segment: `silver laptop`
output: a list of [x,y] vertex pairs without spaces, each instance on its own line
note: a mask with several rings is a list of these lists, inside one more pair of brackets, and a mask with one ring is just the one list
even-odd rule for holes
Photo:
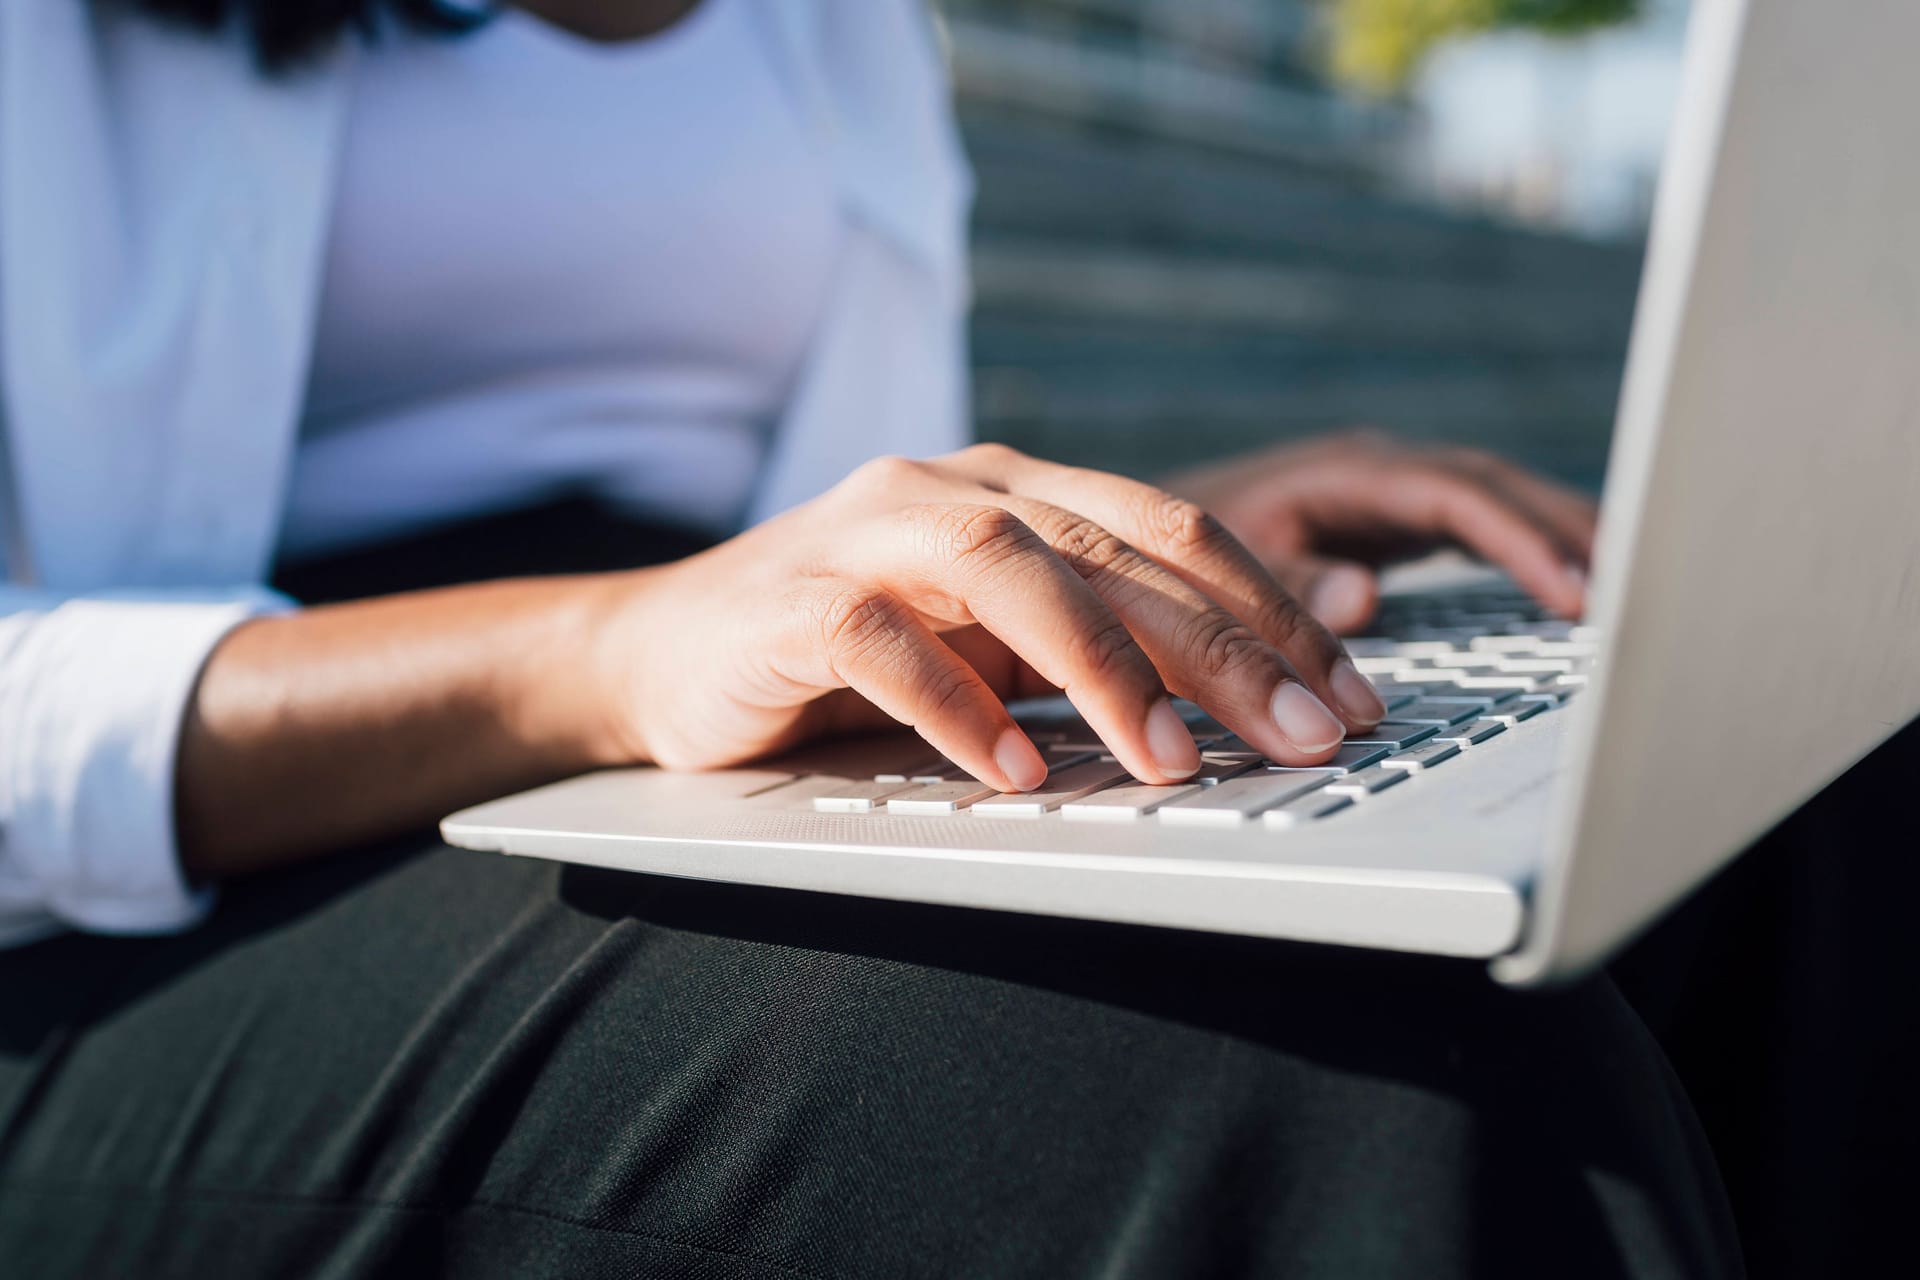
[[1152,789],[1127,779],[1067,707],[1021,708],[1055,768],[1041,793],[998,798],[959,774],[910,735],[833,743],[757,767],[694,775],[639,769],[600,772],[469,809],[443,822],[446,839],[466,847],[676,876],[1490,959],[1501,980],[1524,984],[1573,977],[1600,963],[1783,816],[1920,713],[1920,156],[1913,123],[1920,115],[1920,5],[1911,0],[1695,0],[1682,97],[1659,197],[1609,471],[1589,619],[1577,626],[1541,617],[1503,588],[1469,587],[1391,603],[1381,631],[1351,646],[1393,704],[1387,727],[1345,747],[1335,769],[1279,771],[1191,707],[1208,765],[1198,782]]

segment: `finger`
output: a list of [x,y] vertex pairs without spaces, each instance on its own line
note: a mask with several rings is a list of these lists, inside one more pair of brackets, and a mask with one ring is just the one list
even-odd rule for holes
[[1570,561],[1584,568],[1591,561],[1598,520],[1598,505],[1591,497],[1498,457],[1489,455],[1487,459],[1503,490],[1511,500],[1525,509],[1553,534]]
[[1559,590],[1533,594],[1565,616],[1577,616],[1584,611],[1587,570],[1591,560],[1598,515],[1597,505],[1589,498],[1495,455],[1476,450],[1457,450],[1447,456],[1447,466],[1489,491],[1493,496],[1529,521],[1554,547],[1560,559]]
[[975,623],[937,632],[943,642],[979,673],[1003,700],[1061,696],[1061,691],[1043,678],[1025,660],[990,633]]
[[1342,741],[1348,728],[1310,689],[1286,658],[1250,625],[1167,568],[1084,516],[1016,494],[1004,500],[1041,534],[1127,625],[1173,692],[1202,704],[1227,726],[1268,755],[1287,763],[1308,764],[1326,758]]
[[893,719],[910,726],[941,753],[980,780],[1004,791],[1029,791],[1044,782],[1048,768],[1042,756],[980,676],[938,638],[913,611],[880,587],[830,579],[810,585],[782,616],[800,621],[774,659],[777,675],[809,691],[851,688]]
[[957,503],[914,506],[857,530],[832,552],[840,576],[876,583],[930,618],[949,623],[978,623],[1068,697],[1116,758],[1142,781],[1165,784],[1193,775],[1201,762],[1192,738],[1172,707],[1158,670],[1125,624],[1092,588],[1014,513],[997,506]]
[[1480,478],[1424,464],[1380,477],[1372,498],[1382,518],[1408,530],[1450,540],[1506,571],[1520,586],[1551,609],[1566,616],[1577,616],[1584,604],[1584,574],[1571,566],[1557,540],[1539,523]]
[[1369,683],[1356,671],[1336,638],[1293,599],[1264,566],[1217,521],[1192,504],[1125,477],[1042,462],[1009,452],[991,452],[974,461],[989,477],[1005,485],[1014,496],[1041,500],[1069,509],[1107,529],[1246,624],[1307,687],[1310,699],[1274,690],[1274,713],[1289,712],[1285,737],[1300,750],[1325,727],[1318,715],[1331,706],[1349,729],[1367,729],[1384,718],[1385,708]]
[[1577,618],[1585,614],[1595,524],[1591,518],[1583,521],[1579,513],[1560,506],[1552,495],[1534,489],[1523,474],[1496,482],[1499,496],[1541,528],[1545,529],[1553,540],[1560,558],[1559,574],[1561,595],[1554,599],[1534,591],[1537,598],[1564,617]]
[[1373,617],[1378,601],[1378,581],[1372,570],[1357,562],[1307,555],[1296,555],[1273,567],[1274,575],[1291,596],[1303,602],[1321,623],[1337,633],[1352,634],[1361,630]]

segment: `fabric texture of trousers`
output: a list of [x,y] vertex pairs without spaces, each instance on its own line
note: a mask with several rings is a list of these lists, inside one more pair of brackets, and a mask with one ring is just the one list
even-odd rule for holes
[[423,835],[228,886],[214,919],[191,935],[153,940],[66,936],[0,955],[0,1271],[11,1277],[403,1274],[735,1277],[1734,1276],[1741,1268],[1722,1188],[1685,1096],[1644,1022],[1605,978],[1547,996],[1502,992],[1478,965],[1131,927],[678,881],[450,850]]
[[954,1277],[1197,1276],[1722,1276],[1736,1273],[1719,1189],[1682,1095],[1646,1029],[1604,980],[1547,998],[1501,992],[1478,967],[1161,931],[681,882],[468,853],[416,842],[334,859],[231,889],[212,924],[166,941],[65,937],[0,957],[0,1252],[10,1276],[386,1274]]

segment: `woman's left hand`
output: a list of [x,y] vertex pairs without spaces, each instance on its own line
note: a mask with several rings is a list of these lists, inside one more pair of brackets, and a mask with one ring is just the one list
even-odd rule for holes
[[1546,606],[1567,618],[1581,615],[1598,511],[1592,499],[1483,451],[1468,448],[1415,446],[1374,431],[1335,435],[1237,457],[1166,478],[1161,486],[1208,509],[1331,629],[1352,634],[1367,625],[1378,601],[1377,568],[1451,543],[1498,566]]

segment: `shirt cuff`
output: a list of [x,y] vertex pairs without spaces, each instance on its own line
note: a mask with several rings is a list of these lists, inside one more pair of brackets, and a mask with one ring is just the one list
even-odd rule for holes
[[264,591],[240,596],[215,600],[139,600],[91,597],[66,601],[34,617],[0,660],[0,720],[12,741],[0,745],[0,814],[4,859],[33,884],[43,909],[70,926],[99,932],[158,933],[190,927],[211,908],[212,890],[188,884],[179,865],[174,812],[174,766],[183,714],[208,655],[230,629],[250,617],[286,606]]

